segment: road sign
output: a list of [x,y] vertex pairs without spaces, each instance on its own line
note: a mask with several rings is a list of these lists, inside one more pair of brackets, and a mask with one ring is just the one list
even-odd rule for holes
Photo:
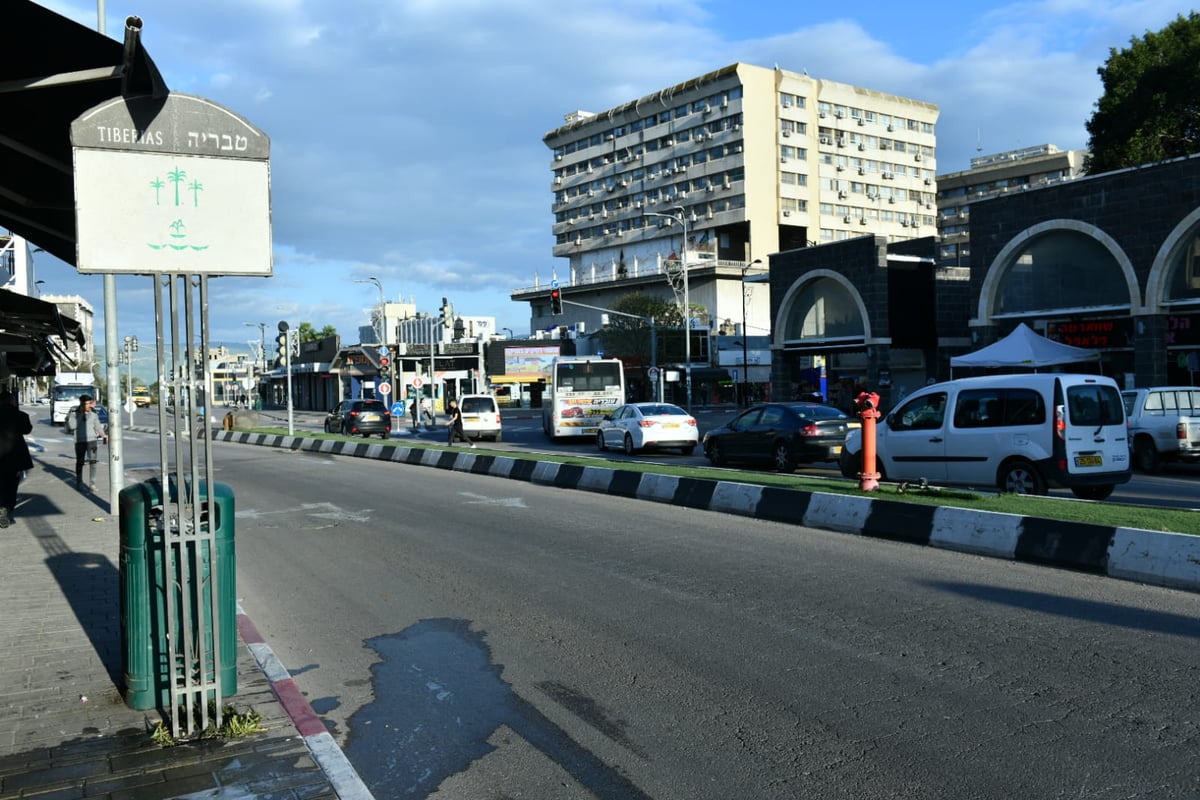
[[385,357],[389,355],[389,349],[385,346],[380,346],[378,349],[378,353],[381,357]]
[[660,374],[660,370],[656,367],[650,367],[647,372],[649,380],[652,382],[657,382]]
[[735,383],[739,380],[739,370],[735,368],[731,370],[732,379]]
[[390,408],[390,412],[392,416],[403,416],[405,411],[404,404],[398,401],[392,404]]
[[378,393],[387,396],[391,395],[391,384],[385,381],[378,384]]
[[419,376],[414,376],[410,384],[415,388],[419,388],[423,386],[424,380]]
[[555,279],[551,281],[551,288],[558,288],[559,284],[557,280]]

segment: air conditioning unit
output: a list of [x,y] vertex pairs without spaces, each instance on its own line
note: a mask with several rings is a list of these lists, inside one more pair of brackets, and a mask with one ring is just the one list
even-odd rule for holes
[[731,186],[731,181],[729,177],[730,176],[725,176],[724,181],[724,188],[728,190]]
[[636,209],[640,209],[644,206],[642,201],[635,201],[634,204],[634,208]]
[[741,144],[737,144],[734,148],[734,152],[736,153],[740,153],[743,151],[743,147]]
[[888,132],[892,132],[894,131],[894,127],[892,124],[888,124],[886,128]]
[[896,200],[895,196],[890,196],[888,199],[889,204],[895,204]]
[[893,179],[894,177],[893,173],[889,172],[886,172],[882,173],[882,178],[885,179]]
[[783,108],[788,108],[792,107],[792,101],[788,98],[783,99],[781,104]]
[[619,185],[623,188],[627,188],[629,186],[629,182],[626,180],[621,180]]
[[858,125],[861,126],[865,126],[866,122],[864,118],[860,117],[858,119]]
[[712,209],[707,210],[706,218],[710,220],[714,218],[714,213]]
[[561,176],[556,176],[554,181],[555,185],[561,185],[563,182],[563,177]]
[[706,188],[707,193],[708,192],[713,192],[715,188],[712,184],[708,184]]
[[728,97],[723,97],[721,103],[721,108],[727,108],[729,104],[729,102]]
[[865,143],[860,142],[858,145],[858,149],[861,153],[861,151],[865,151],[866,147]]
[[867,223],[867,218],[862,216],[859,220],[859,221],[861,225],[866,225]]
[[587,191],[587,195],[590,199],[591,198],[595,196],[595,192],[592,188]]
[[838,198],[841,199],[846,199],[848,194],[844,191],[839,191],[838,194]]
[[734,123],[732,127],[733,131],[740,131],[741,127],[741,123]]
[[823,145],[827,145],[832,144],[832,138],[828,136],[819,136],[819,143]]
[[782,132],[782,136],[785,137],[790,137],[791,135],[791,131],[787,129],[783,129]]
[[846,146],[846,142],[845,138],[838,138],[837,141],[837,146],[840,147],[844,148]]
[[928,177],[924,179],[924,185],[928,185],[926,186],[932,185],[933,182],[932,179]]
[[780,161],[781,164],[786,164],[790,161],[789,160],[786,156],[781,156]]
[[844,216],[843,220],[845,224],[850,224],[852,221],[852,217],[849,215],[845,215],[847,216]]
[[861,175],[865,175],[866,171],[864,167],[859,167],[858,170],[858,174]]
[[581,237],[577,236],[572,243],[576,246],[580,246],[581,244]]
[[920,153],[916,153],[914,156],[914,161],[918,162],[922,161],[922,157]]
[[558,161],[562,161],[563,159],[563,155],[561,154],[556,154],[555,156],[555,160]]
[[789,210],[783,210],[783,216],[787,217],[791,215],[792,212]]
[[900,224],[901,224],[902,227],[909,227],[909,223],[905,220],[902,220]]
[[820,113],[819,111],[819,118],[823,119],[827,118],[827,114],[825,111],[821,111]]
[[608,228],[604,228],[603,231],[603,235],[610,235],[612,231]]
[[614,139],[614,135],[610,133],[605,137],[607,142],[608,141],[613,141]]
[[845,115],[844,111],[838,110],[839,111],[835,111],[835,117],[839,119],[843,119]]
[[837,165],[836,166],[836,171],[841,172],[845,170],[845,165],[839,164]]

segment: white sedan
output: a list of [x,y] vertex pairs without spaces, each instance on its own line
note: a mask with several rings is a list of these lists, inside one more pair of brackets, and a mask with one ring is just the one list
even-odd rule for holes
[[629,404],[619,407],[600,422],[596,439],[598,448],[603,451],[610,447],[623,449],[625,453],[631,455],[638,451],[651,448],[655,449],[678,448],[685,455],[692,454],[700,438],[696,420],[681,407],[669,403],[643,402]]

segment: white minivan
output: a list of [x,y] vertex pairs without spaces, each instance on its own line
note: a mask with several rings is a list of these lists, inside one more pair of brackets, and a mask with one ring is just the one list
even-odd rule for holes
[[[1117,384],[1109,377],[1081,374],[1021,374],[967,378],[926,386],[907,397],[877,424],[877,469],[885,479],[896,481],[926,481],[931,484],[997,487],[1005,492],[1043,494],[1051,487],[1066,487],[1082,499],[1102,500],[1132,476],[1125,411]],[[861,430],[849,433],[839,461],[844,476],[856,478],[861,471]]]
[[469,394],[462,397],[459,404],[464,432],[469,439],[488,439],[499,443],[502,439],[502,424],[499,406],[494,396],[482,394]]

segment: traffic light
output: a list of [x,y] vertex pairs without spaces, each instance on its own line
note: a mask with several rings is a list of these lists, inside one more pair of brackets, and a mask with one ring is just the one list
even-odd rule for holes
[[279,332],[276,338],[276,350],[275,367],[281,367],[285,365],[289,347],[288,336],[289,324],[285,321],[280,321],[277,326]]
[[553,315],[559,315],[563,314],[563,303],[560,289],[556,288],[552,288],[550,293],[551,313]]
[[385,369],[390,365],[390,360],[388,356],[380,357],[379,362],[381,369]]
[[448,330],[452,328],[453,324],[453,308],[446,297],[443,297],[440,312],[439,320],[443,328]]

